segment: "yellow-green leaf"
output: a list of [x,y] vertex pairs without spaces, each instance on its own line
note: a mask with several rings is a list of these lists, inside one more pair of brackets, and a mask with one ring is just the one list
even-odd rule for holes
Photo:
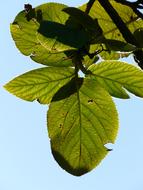
[[130,92],[136,95],[136,96],[143,97],[143,71],[134,66],[124,62],[116,61],[104,61],[97,64],[92,65],[87,69],[93,73],[89,76],[92,78],[96,80],[100,83],[100,85],[104,87],[112,96],[120,98],[129,98],[129,96],[125,90],[126,89]]
[[9,92],[15,95],[20,98],[28,101],[32,101],[37,100],[42,104],[48,104],[51,100],[55,93],[63,86],[71,80],[74,76],[74,69],[70,68],[50,67],[46,67],[44,68],[33,70],[22,75],[17,77],[4,86]]
[[87,55],[83,57],[83,61],[82,62],[87,69],[90,65],[91,65],[95,63],[99,60],[99,57],[97,56],[93,56],[95,57],[91,58]]
[[[66,7],[66,5],[55,3],[48,3],[37,7],[33,10],[35,13],[35,17],[34,17],[29,20],[27,19],[25,11],[20,12],[16,17],[14,21],[11,25],[11,33],[17,47],[20,51],[22,53],[27,56],[29,56],[35,61],[42,64],[52,66],[72,66],[72,60],[68,57],[67,57],[65,52],[62,52],[57,49],[57,52],[53,51],[54,48],[52,47],[48,49],[43,45],[37,37],[37,31],[40,27],[40,23],[44,20],[45,21],[55,22],[61,24],[65,24],[68,18],[68,15],[61,10]],[[40,22],[36,15],[38,15],[40,11],[41,18]]]
[[[100,4],[98,0],[96,0],[91,9],[89,15],[94,19],[98,19],[99,24],[103,31],[103,33],[107,39],[117,39],[121,41],[125,41],[124,40],[121,34],[116,26],[109,16],[108,14]],[[110,2],[114,8],[118,13],[119,15],[125,23],[131,30],[131,32],[133,32],[142,26],[143,26],[143,22],[142,19],[138,19],[138,17],[130,7],[126,6],[116,2],[117,1],[111,0],[110,1]],[[85,10],[86,6],[86,4],[82,6],[81,5],[80,9]]]
[[50,105],[48,112],[48,128],[49,136],[51,140],[51,146],[53,155],[61,167],[70,173],[77,176],[83,175],[91,170],[96,167],[107,154],[109,150],[104,146],[108,143],[114,143],[117,134],[118,126],[118,121],[116,109],[111,97],[95,80],[89,79],[83,79],[82,78],[73,80],[67,85],[60,89],[54,97]]
[[[104,9],[100,4],[98,0],[96,0],[91,9],[89,14],[93,19],[97,19],[100,26],[106,39],[118,40],[121,41],[125,42],[125,41],[122,35],[112,20]],[[138,29],[142,27],[143,27],[143,20],[138,18],[138,17],[130,7],[120,4],[113,0],[110,0],[110,2],[117,12],[126,25],[130,30],[133,33]],[[120,57],[120,52],[117,56],[117,53],[113,52],[106,52],[104,51],[100,54],[103,59],[119,59]],[[85,10],[87,4],[85,4],[79,8],[82,10]],[[97,49],[100,47],[97,45],[94,47]],[[124,55],[122,54],[121,56],[123,57]]]

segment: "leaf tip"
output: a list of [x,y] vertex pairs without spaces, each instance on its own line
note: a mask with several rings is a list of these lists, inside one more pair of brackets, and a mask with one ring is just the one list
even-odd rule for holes
[[52,148],[52,153],[55,159],[61,167],[62,168],[72,175],[75,176],[79,177],[89,172],[90,170],[87,168],[81,167],[77,168],[73,168],[65,158],[57,151]]

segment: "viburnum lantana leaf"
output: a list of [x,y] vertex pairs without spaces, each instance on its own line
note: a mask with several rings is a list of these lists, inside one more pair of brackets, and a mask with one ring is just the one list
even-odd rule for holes
[[99,57],[97,56],[92,57],[94,58],[89,58],[89,56],[87,55],[83,57],[83,62],[82,62],[85,67],[87,68],[91,65],[95,63],[99,60]]
[[114,51],[121,52],[132,52],[138,49],[137,47],[131,44],[117,40],[107,39],[104,41],[103,40],[103,45],[104,43],[107,47],[106,46],[107,50],[112,51],[113,51],[116,52]]
[[[107,39],[117,40],[125,42],[125,41],[122,35],[119,30],[111,19],[108,14],[100,4],[98,0],[96,0],[93,5],[89,13],[89,14],[93,19],[97,19],[100,26],[103,32],[103,34],[101,34],[105,36],[106,40]],[[121,18],[127,26],[131,31],[133,33],[138,29],[142,27],[143,27],[143,20],[138,18],[138,17],[130,7],[120,4],[113,0],[110,0],[110,2]],[[118,54],[114,52],[103,51],[100,54],[103,59],[118,59],[122,56],[123,58],[124,56],[125,55],[120,53]],[[85,11],[86,8],[86,4],[83,4],[85,5],[79,7],[81,10]],[[96,45],[95,48],[98,49],[100,48],[99,45]],[[126,54],[125,54],[126,57],[128,55]]]
[[109,150],[104,146],[108,143],[114,143],[117,134],[118,126],[118,119],[116,109],[111,97],[104,88],[101,87],[95,80],[89,79],[78,78],[78,79],[73,80],[67,85],[60,89],[54,97],[49,107],[48,114],[48,126],[49,136],[51,140],[51,146],[53,155],[61,167],[70,173],[77,176],[83,175],[91,170],[96,167],[107,154]]
[[120,58],[120,57],[124,57],[129,55],[134,51],[138,49],[140,49],[131,44],[117,40],[107,39],[103,39],[105,40],[102,40],[96,44],[91,44],[90,47],[89,51],[90,53],[94,53],[96,49],[98,50],[102,50],[103,48],[103,51],[101,51],[100,55],[103,59],[108,60],[116,60]]
[[[130,92],[136,95],[136,96],[143,97],[143,73],[141,70],[134,66],[124,62],[118,61],[104,61],[97,64],[92,65],[87,69],[93,74],[90,74],[90,77],[96,80],[100,83],[100,85],[104,87],[112,96],[120,98],[129,98],[129,96],[125,90],[126,89]],[[88,74],[87,77],[89,77]]]
[[[97,19],[105,37],[108,39],[117,39],[121,41],[125,41],[121,34],[119,30],[111,19],[108,14],[100,4],[98,0],[96,0],[91,9],[89,14],[93,19]],[[128,26],[132,33],[133,32],[143,26],[143,20],[138,18],[138,17],[131,8],[125,5],[120,4],[113,0],[109,0],[112,5],[126,25]],[[80,9],[84,11],[86,8],[86,4],[82,5],[84,6],[79,7]]]
[[[64,43],[59,46],[56,46],[56,51],[54,46],[56,37],[58,36],[52,36],[51,40],[46,42],[46,46],[42,39],[37,34],[38,31],[43,22],[47,21],[55,23],[58,25],[63,26],[66,22],[67,21],[69,16],[61,10],[66,7],[68,7],[66,5],[55,3],[48,3],[37,7],[31,10],[34,12],[33,17],[29,19],[27,19],[27,13],[24,11],[20,12],[16,17],[14,21],[11,25],[11,33],[14,40],[18,49],[25,55],[29,56],[35,61],[42,64],[52,66],[60,66],[58,67],[67,66],[73,66],[72,61],[69,56],[68,58],[66,52],[67,51],[63,51],[64,50],[68,50],[67,46],[66,49],[62,48],[61,52],[61,47],[63,46],[64,48]],[[78,44],[82,46],[81,41],[85,41],[86,38],[84,34],[79,31],[76,31],[72,32],[68,32],[74,34],[71,41],[71,43],[74,39],[77,45]],[[75,38],[75,34],[79,33],[80,37],[84,36],[82,37],[84,38]],[[58,31],[58,28],[53,28],[53,34]],[[71,36],[69,36],[69,38],[65,36],[69,43]],[[65,27],[65,31],[70,31],[73,29],[66,29]],[[69,50],[74,48],[69,46]],[[40,12],[40,19],[38,16]],[[52,34],[52,31],[48,32]],[[49,41],[51,43],[48,45]]]
[[74,69],[70,68],[50,67],[46,67],[44,68],[33,70],[22,75],[17,77],[4,86],[6,87],[5,88],[11,93],[22,99],[29,101],[32,101],[37,100],[42,104],[46,104],[50,103],[51,100],[54,95],[58,90],[72,79],[75,75]]

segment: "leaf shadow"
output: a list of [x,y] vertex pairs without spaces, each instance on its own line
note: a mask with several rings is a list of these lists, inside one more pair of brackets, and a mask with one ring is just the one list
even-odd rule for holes
[[38,30],[39,33],[45,37],[48,38],[55,40],[65,45],[69,46],[73,48],[79,48],[83,45],[84,45],[86,40],[85,39],[87,38],[85,33],[82,30],[82,32],[74,28],[69,27],[66,25],[61,24],[56,22],[50,21],[44,21],[44,20],[40,22],[40,26]]
[[73,78],[73,79],[61,88],[59,89],[57,93],[53,96],[52,102],[57,101],[68,98],[68,97],[77,92],[77,90],[79,90],[82,85],[83,81],[83,78]]

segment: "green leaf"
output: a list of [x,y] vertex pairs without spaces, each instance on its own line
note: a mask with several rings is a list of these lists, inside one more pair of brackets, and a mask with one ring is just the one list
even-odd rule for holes
[[[66,52],[61,52],[61,51],[57,49],[57,52],[53,51],[53,47],[47,49],[41,42],[37,37],[37,31],[40,27],[40,23],[44,20],[45,21],[55,22],[61,24],[65,24],[68,18],[68,15],[61,10],[66,7],[66,6],[62,4],[52,3],[48,3],[37,7],[33,9],[34,13],[33,18],[29,20],[26,15],[27,15],[25,11],[20,12],[16,17],[14,21],[11,25],[11,33],[14,40],[18,49],[20,50],[20,52],[27,56],[29,56],[35,61],[42,64],[52,66],[72,66],[72,60],[68,57],[66,56]],[[38,17],[39,11],[41,16],[41,20],[39,21]]]
[[108,49],[112,51],[127,52],[131,52],[137,50],[137,47],[131,44],[127,43],[117,40],[107,39],[108,40],[104,40],[106,41],[104,42],[107,47],[107,49],[110,48]]
[[50,67],[46,67],[44,68],[33,70],[22,75],[17,77],[4,86],[9,92],[15,95],[20,98],[28,101],[32,101],[37,100],[42,104],[48,104],[51,100],[55,93],[63,86],[71,80],[74,76],[74,69],[70,68]]
[[[93,19],[97,19],[105,37],[108,39],[117,39],[121,41],[125,41],[124,40],[120,32],[114,23],[104,9],[100,4],[98,0],[96,0],[91,9],[89,14]],[[111,0],[110,1],[110,2],[114,8],[118,13],[119,15],[127,26],[128,26],[131,31],[132,32],[133,32],[142,26],[143,26],[143,20],[138,18],[138,17],[130,7],[126,6],[116,2],[117,1]],[[86,8],[86,4],[84,4],[84,5],[79,8],[84,11]]]
[[90,45],[89,53],[93,53],[97,50],[101,50],[101,45],[103,49],[103,50],[100,54],[101,57],[106,60],[116,60],[122,57],[126,57],[132,52],[138,49],[137,47],[131,44],[117,40],[107,39],[103,39],[105,40],[102,40],[96,44],[94,44]]
[[108,50],[107,52],[107,48],[105,44],[94,44],[90,45],[90,47],[89,52],[92,53],[93,53],[97,50],[102,50],[102,48],[105,50],[101,51],[102,52],[98,54],[100,55],[102,59],[109,60],[116,60],[120,58],[120,54],[116,52],[112,51],[108,49]]
[[67,85],[62,88],[54,97],[50,105],[48,112],[48,128],[49,136],[51,140],[51,146],[53,155],[61,167],[70,173],[74,175],[79,176],[84,174],[95,168],[108,153],[108,149],[105,147],[106,143],[114,143],[117,134],[118,126],[118,121],[116,109],[111,97],[95,80],[89,79],[84,79],[80,78],[80,79],[73,80]]
[[[121,41],[125,42],[125,41],[122,35],[116,26],[107,13],[100,4],[98,0],[96,0],[91,9],[89,14],[93,19],[97,19],[100,26],[106,39],[118,40]],[[110,0],[110,1],[112,5],[118,13],[119,15],[130,30],[133,33],[138,29],[142,27],[143,27],[143,20],[138,18],[138,17],[130,7],[123,5],[114,1],[115,0]],[[120,58],[120,53],[117,58],[117,52],[116,54],[113,52],[103,52],[100,54],[103,59],[114,59],[114,55],[112,54],[115,54],[115,59],[119,59]],[[79,8],[84,11],[86,8],[87,3],[82,6],[80,7]],[[123,53],[121,56],[124,56]],[[98,49],[98,46],[97,47]]]
[[126,89],[130,92],[136,95],[136,96],[143,97],[143,71],[142,71],[134,66],[124,62],[116,61],[104,61],[97,64],[92,65],[87,69],[93,73],[88,77],[90,77],[98,81],[102,87],[103,86],[112,96],[119,98],[125,98],[123,99],[129,98],[129,96],[125,90]]
[[91,65],[95,63],[99,60],[99,57],[97,56],[92,57],[94,58],[88,58],[90,57],[86,55],[86,56],[83,57],[83,61],[82,62],[87,69],[90,65]]

